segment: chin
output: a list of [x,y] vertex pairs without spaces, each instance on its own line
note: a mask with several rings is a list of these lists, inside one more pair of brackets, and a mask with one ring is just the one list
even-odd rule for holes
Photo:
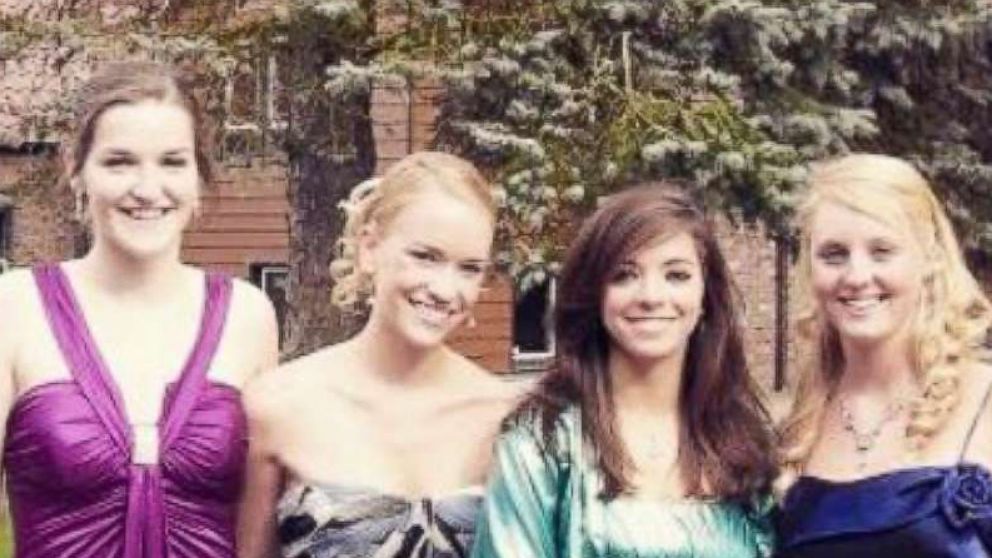
[[657,362],[666,360],[675,356],[678,348],[672,344],[658,345],[660,344],[629,344],[624,346],[618,346],[617,350],[624,354],[628,359],[640,362]]
[[178,251],[174,240],[170,239],[169,240],[142,242],[123,242],[115,243],[117,251],[122,254],[136,260],[146,260],[155,259],[176,254]]
[[430,328],[419,324],[411,323],[398,324],[397,333],[411,345],[425,349],[430,349],[442,345],[452,330],[449,328]]
[[883,343],[893,338],[899,334],[897,328],[885,325],[866,325],[850,325],[846,327],[836,327],[839,335],[842,340],[859,345],[865,346]]

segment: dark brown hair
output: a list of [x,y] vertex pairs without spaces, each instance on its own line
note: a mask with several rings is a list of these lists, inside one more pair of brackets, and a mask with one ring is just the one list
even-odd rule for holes
[[207,184],[211,183],[213,176],[209,155],[210,147],[205,118],[193,91],[193,83],[190,76],[169,66],[154,62],[133,61],[113,63],[103,67],[83,85],[78,94],[74,128],[67,144],[65,178],[70,179],[80,172],[91,150],[95,131],[100,118],[106,111],[117,105],[138,103],[147,100],[154,100],[173,103],[188,111],[193,124],[194,140],[194,156],[200,178]]
[[679,443],[678,466],[688,497],[729,499],[746,502],[769,489],[776,472],[771,422],[747,366],[738,325],[737,294],[710,223],[686,194],[667,183],[650,183],[613,195],[583,224],[568,251],[558,281],[557,301],[554,316],[557,352],[555,365],[539,383],[536,392],[524,402],[516,415],[537,412],[546,443],[551,444],[552,427],[566,406],[577,405],[581,411],[584,437],[592,444],[604,481],[603,497],[609,499],[629,491],[630,458],[617,432],[611,378],[607,367],[610,339],[601,319],[601,303],[606,285],[618,265],[652,243],[685,232],[693,238],[700,260],[704,279],[703,316],[689,339],[679,399]]

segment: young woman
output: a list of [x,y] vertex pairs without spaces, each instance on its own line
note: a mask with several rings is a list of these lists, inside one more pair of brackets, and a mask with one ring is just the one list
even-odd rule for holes
[[242,558],[270,558],[280,545],[282,556],[320,558],[343,556],[387,558],[413,556],[464,557],[472,543],[475,520],[491,458],[491,444],[512,402],[513,389],[445,346],[444,340],[455,329],[469,321],[486,273],[494,227],[494,205],[488,184],[470,163],[444,153],[416,153],[393,165],[382,178],[358,187],[347,204],[348,218],[341,242],[341,257],[331,265],[336,281],[333,298],[344,307],[354,302],[371,306],[368,321],[356,337],[290,363],[254,383],[247,393],[252,439],[239,545]]
[[989,556],[992,551],[992,426],[988,402],[992,381],[992,369],[979,358],[990,320],[990,304],[964,264],[953,230],[924,178],[907,162],[881,155],[851,155],[813,167],[810,192],[799,213],[802,235],[800,268],[812,306],[800,325],[811,340],[814,358],[802,377],[795,405],[784,432],[784,452],[790,485],[781,507],[781,556],[792,558],[902,556],[956,558]]
[[0,311],[5,322],[0,331],[0,425],[5,425],[3,457],[18,558],[175,558],[197,556],[233,557],[236,507],[247,446],[246,422],[238,391],[250,376],[276,363],[276,328],[272,308],[263,294],[248,285],[181,264],[179,255],[182,233],[196,209],[201,188],[210,178],[201,116],[187,83],[169,68],[144,62],[110,66],[90,80],[82,91],[77,127],[67,147],[67,176],[92,233],[92,248],[80,259],[0,276]]
[[477,558],[513,558],[614,556],[724,558],[767,556],[772,548],[766,518],[769,485],[774,475],[773,443],[767,418],[745,363],[731,279],[708,222],[683,193],[655,183],[612,196],[585,222],[569,250],[561,273],[554,322],[558,354],[556,366],[541,382],[538,390],[516,412],[498,444],[496,469],[490,485],[473,555]]

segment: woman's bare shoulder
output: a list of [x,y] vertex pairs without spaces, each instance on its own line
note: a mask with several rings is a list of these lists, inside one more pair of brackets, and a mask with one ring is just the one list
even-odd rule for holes
[[[17,316],[24,317],[40,312],[39,299],[32,274],[28,269],[16,269],[0,274],[0,316]],[[3,337],[9,338],[14,335],[18,335],[24,329],[17,327],[0,327]]]
[[259,420],[278,421],[280,416],[291,414],[315,394],[326,392],[325,387],[334,381],[332,377],[339,368],[338,363],[346,358],[339,344],[334,345],[288,361],[273,369],[262,373],[248,383],[245,389],[245,406],[249,414]]
[[528,379],[516,375],[510,372],[496,372],[488,370],[476,362],[460,355],[456,355],[456,366],[460,369],[461,385],[464,394],[471,400],[479,404],[504,408],[506,412],[515,407],[529,390],[532,382]]
[[14,304],[25,299],[26,295],[30,294],[35,289],[32,273],[27,269],[14,269],[0,274],[0,302],[7,304]]

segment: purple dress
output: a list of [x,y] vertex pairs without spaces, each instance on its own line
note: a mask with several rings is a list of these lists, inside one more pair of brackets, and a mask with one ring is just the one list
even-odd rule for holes
[[205,378],[224,328],[231,291],[230,278],[208,274],[206,281],[207,294],[198,336],[178,379],[167,388],[159,424],[159,462],[145,465],[132,460],[133,431],[126,420],[121,396],[88,329],[70,285],[59,266],[45,266],[33,270],[49,322],[71,373],[71,379],[52,381],[28,389],[15,400],[8,417],[3,462],[6,471],[17,558],[233,558],[236,506],[240,491],[247,446],[246,422],[237,388]]

